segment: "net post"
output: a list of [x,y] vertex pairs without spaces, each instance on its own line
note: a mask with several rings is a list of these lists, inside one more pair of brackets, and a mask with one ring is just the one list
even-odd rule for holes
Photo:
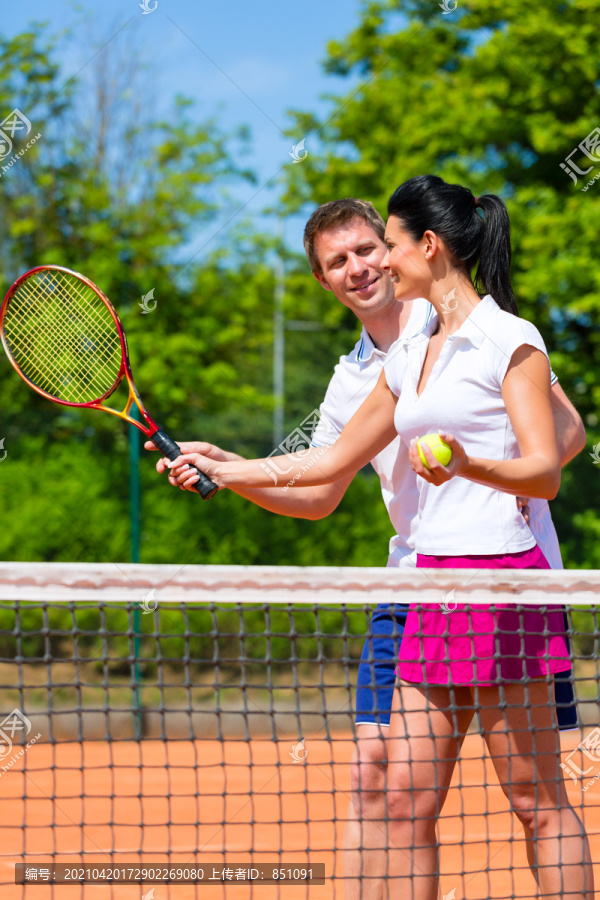
[[[141,527],[141,494],[139,464],[140,460],[140,431],[134,426],[129,423],[129,483],[130,505],[130,555],[132,563],[139,563],[140,559]],[[139,687],[141,680],[141,674],[139,663],[141,644],[141,612],[139,604],[134,604],[132,620],[134,636],[133,640],[134,652],[134,661],[132,665],[132,678],[134,733],[135,739],[139,740],[143,734],[143,713]],[[131,417],[140,422],[138,407],[134,404],[131,411]]]

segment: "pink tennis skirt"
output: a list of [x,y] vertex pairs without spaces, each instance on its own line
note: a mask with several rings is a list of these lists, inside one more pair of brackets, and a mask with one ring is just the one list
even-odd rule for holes
[[[477,684],[487,686],[530,678],[542,678],[553,673],[568,670],[571,665],[566,641],[562,608],[546,607],[544,612],[532,607],[517,608],[514,604],[477,605],[467,609],[465,605],[451,602],[445,612],[440,603],[410,604],[400,648],[397,673],[403,680],[419,684],[460,685]],[[474,569],[529,568],[550,569],[549,565],[538,545],[529,550],[515,554],[490,556],[466,556],[458,557],[417,555],[417,568],[463,568]]]

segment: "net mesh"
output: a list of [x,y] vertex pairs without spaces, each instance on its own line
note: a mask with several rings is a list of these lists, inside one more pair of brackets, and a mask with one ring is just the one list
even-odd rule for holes
[[[112,599],[126,577],[105,566],[95,584],[85,571],[69,581],[46,565],[40,577],[22,574],[0,584],[0,800],[0,880],[3,898],[140,898],[140,885],[102,882],[107,867],[166,864],[183,869],[202,866],[205,883],[143,882],[141,896],[158,900],[209,897],[281,897],[287,886],[247,884],[251,865],[267,864],[288,873],[319,864],[326,866],[324,884],[296,884],[293,893],[313,898],[380,897],[447,900],[549,896],[593,900],[592,869],[600,848],[600,754],[598,644],[598,607],[572,594],[565,608],[573,669],[562,682],[576,686],[576,709],[560,691],[549,705],[550,678],[505,689],[497,703],[483,690],[422,688],[415,694],[397,688],[389,726],[356,725],[370,715],[383,722],[391,704],[380,688],[384,668],[393,694],[395,659],[390,660],[382,646],[392,638],[396,658],[406,611],[384,588],[363,591],[362,602],[340,603],[335,590],[319,588],[299,569],[288,591],[281,575],[277,593],[266,589],[264,602],[243,599],[262,582],[260,570],[241,569],[203,582],[207,590],[243,598],[235,603],[167,599],[169,590],[149,590],[158,566],[123,590],[137,601]],[[44,884],[40,871],[60,863],[86,867],[89,884]],[[23,863],[36,883],[15,884],[14,863]],[[577,726],[557,734],[556,703],[566,723],[575,711]],[[443,616],[457,615],[462,609],[458,590],[455,597]],[[345,580],[349,592],[358,579],[355,570]],[[537,778],[527,787],[532,759]],[[418,581],[414,580],[411,600],[419,599]],[[522,618],[527,607],[513,606]]]
[[119,335],[109,309],[93,289],[75,275],[55,269],[42,269],[25,278],[11,298],[4,315],[3,336],[7,351],[29,381],[56,399],[76,403],[92,402],[111,391],[118,381],[122,358],[122,350]]

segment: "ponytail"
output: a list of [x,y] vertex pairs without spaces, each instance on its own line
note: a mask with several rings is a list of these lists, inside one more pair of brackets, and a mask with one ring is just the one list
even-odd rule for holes
[[[425,175],[411,178],[398,187],[388,201],[388,215],[398,217],[415,242],[419,241],[428,229],[440,236],[458,263],[466,266],[469,276],[476,265],[474,284],[479,293],[489,293],[503,310],[518,316],[517,306],[510,282],[511,249],[510,242],[510,224],[506,206],[500,197],[490,194],[476,198],[468,188],[447,183],[437,176]],[[485,219],[477,211],[478,207],[483,211]]]
[[495,194],[479,196],[477,204],[485,213],[485,220],[476,273],[474,279],[476,288],[490,294],[501,308],[517,316],[518,311],[510,280],[511,251],[510,232],[510,223],[507,209],[501,198]]

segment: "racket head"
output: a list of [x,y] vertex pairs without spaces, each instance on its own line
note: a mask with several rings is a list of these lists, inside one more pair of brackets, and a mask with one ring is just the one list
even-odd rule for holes
[[[117,313],[104,293],[86,277],[65,267],[54,265],[37,266],[23,275],[9,288],[0,310],[0,335],[6,354],[17,373],[37,393],[56,403],[68,406],[102,409],[123,419],[157,442],[157,446],[173,459],[181,453],[178,445],[160,430],[144,408],[133,380],[124,330]],[[118,387],[125,376],[129,387],[129,400],[122,411],[101,405]],[[210,499],[219,488],[202,472],[196,489],[203,499]],[[143,422],[129,415],[133,403],[138,406]]]
[[111,303],[99,288],[83,275],[61,266],[47,265],[37,267],[23,274],[9,289],[0,310],[0,336],[7,356],[20,377],[37,393],[53,401],[67,406],[84,407],[96,406],[114,392],[126,374],[130,373],[126,340],[121,322]]

